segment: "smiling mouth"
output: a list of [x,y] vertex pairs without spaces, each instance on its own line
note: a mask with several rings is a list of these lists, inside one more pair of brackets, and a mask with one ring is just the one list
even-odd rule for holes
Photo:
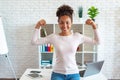
[[63,29],[63,31],[67,31],[67,29]]
[[62,28],[62,30],[67,30],[67,28]]

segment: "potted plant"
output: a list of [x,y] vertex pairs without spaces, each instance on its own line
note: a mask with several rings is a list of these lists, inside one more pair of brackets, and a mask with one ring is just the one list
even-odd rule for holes
[[80,19],[81,24],[82,23],[83,11],[83,7],[81,5],[78,9],[78,15]]
[[88,9],[88,13],[87,13],[92,20],[95,21],[95,17],[99,14],[98,8],[97,8],[93,6],[92,6]]

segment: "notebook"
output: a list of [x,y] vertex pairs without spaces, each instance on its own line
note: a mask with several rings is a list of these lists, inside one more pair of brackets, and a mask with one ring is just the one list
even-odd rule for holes
[[101,71],[104,61],[97,61],[99,62],[88,63],[86,64],[87,66],[85,70],[81,71],[79,71],[80,76],[83,77],[91,76],[92,75],[97,74]]

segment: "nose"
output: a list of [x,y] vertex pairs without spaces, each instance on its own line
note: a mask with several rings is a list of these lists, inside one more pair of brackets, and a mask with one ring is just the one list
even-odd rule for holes
[[64,22],[63,27],[66,27],[68,25],[65,23]]

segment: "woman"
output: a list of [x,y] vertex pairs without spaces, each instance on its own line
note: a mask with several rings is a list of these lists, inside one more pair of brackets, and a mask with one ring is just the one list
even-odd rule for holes
[[96,24],[90,19],[89,18],[86,22],[86,24],[91,25],[94,30],[93,29],[95,37],[96,38],[92,39],[81,34],[76,32],[77,33],[72,33],[71,30],[71,26],[73,22],[73,10],[70,6],[66,5],[63,5],[59,7],[56,13],[56,15],[58,18],[58,23],[59,27],[61,30],[62,31],[58,34],[53,33],[46,37],[38,39],[39,29],[41,29],[42,26],[46,25],[46,21],[43,19],[39,21],[38,22],[35,27],[35,32],[32,39],[32,43],[36,45],[46,44],[48,43],[53,44],[56,50],[56,62],[53,68],[52,77],[51,75],[51,80],[80,80],[79,72],[78,67],[76,63],[76,61],[75,56],[78,45],[82,44],[83,43],[94,44],[98,44],[99,42],[99,38],[97,33]]

